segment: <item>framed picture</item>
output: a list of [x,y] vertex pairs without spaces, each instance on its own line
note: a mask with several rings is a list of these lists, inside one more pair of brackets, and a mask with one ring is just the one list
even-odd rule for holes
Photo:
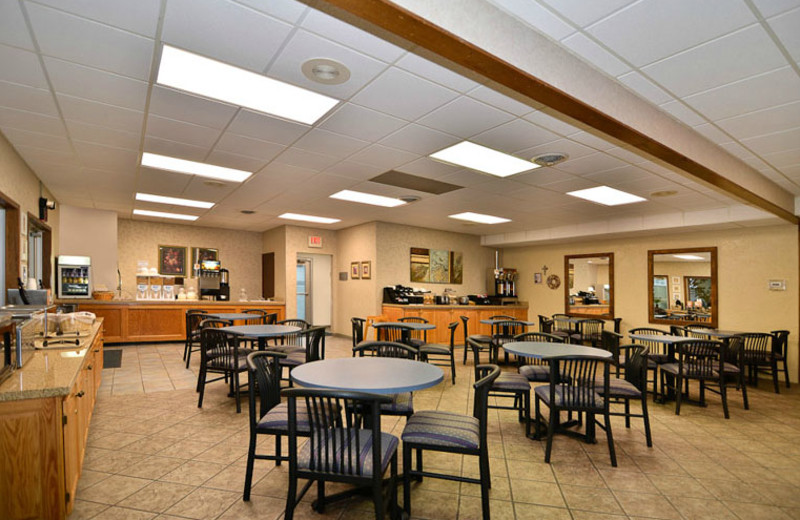
[[361,264],[361,279],[371,279],[371,261],[362,261]]
[[359,279],[360,277],[360,266],[359,262],[351,262],[351,272],[350,270],[351,279]]
[[680,301],[680,294],[678,293],[673,293],[672,295],[672,299],[673,305],[676,301]]
[[680,292],[680,286],[678,285],[673,285],[672,287],[672,291],[673,293],[677,293]]
[[534,283],[537,284],[542,284],[543,278],[542,273],[534,273]]
[[200,265],[203,260],[218,260],[218,249],[194,247],[191,248],[192,270],[191,276],[195,277],[200,269]]
[[179,246],[159,246],[159,273],[163,275],[176,276],[186,276],[186,258],[187,248]]
[[678,276],[672,276],[671,279],[671,283],[674,285],[680,285],[681,281],[680,277]]

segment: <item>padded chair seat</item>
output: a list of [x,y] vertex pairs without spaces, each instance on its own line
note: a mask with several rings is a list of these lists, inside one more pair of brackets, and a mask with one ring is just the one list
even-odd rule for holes
[[462,414],[440,411],[422,411],[414,414],[408,420],[401,436],[402,442],[410,442],[423,445],[473,449],[479,449],[479,420],[474,417]]
[[[280,432],[288,434],[288,404],[284,402],[277,405],[267,412],[259,421],[256,427],[258,432],[263,433],[269,433]],[[307,408],[298,402],[297,411],[297,428],[299,433],[310,433],[310,426]]]
[[[234,370],[234,360],[230,358],[228,359],[217,357],[208,360],[206,367],[210,369],[221,369]],[[246,354],[242,358],[241,354],[238,360],[238,371],[246,371],[247,369]]]
[[[633,398],[641,398],[641,391],[628,381],[624,379],[615,378],[610,380],[609,381],[609,392],[608,397]],[[595,383],[595,390],[602,396],[604,388],[604,383],[602,379],[598,379]]]
[[290,344],[285,345],[280,345],[268,347],[268,350],[278,352],[289,354],[296,352],[305,352],[306,348],[302,345]]
[[420,354],[429,354],[448,355],[450,354],[450,350],[449,346],[442,345],[438,344],[425,344],[419,348]]
[[[373,439],[371,430],[360,429],[356,439],[355,429],[351,429],[349,446],[344,446],[340,444],[343,435],[348,435],[348,433],[342,433],[340,429],[335,429],[330,432],[329,440],[322,449],[328,456],[321,456],[322,460],[316,459],[312,467],[311,454],[311,442],[304,443],[298,454],[298,468],[319,471],[325,471],[325,464],[331,464],[330,472],[336,474],[355,474],[358,467],[362,476],[373,476]],[[396,436],[386,433],[381,433],[381,463],[380,474],[384,473],[397,449],[399,441]],[[343,461],[343,467],[339,467],[339,460]],[[344,456],[340,455],[344,450]]]
[[413,347],[418,349],[427,344],[424,340],[415,338],[411,338],[408,340],[408,344]]
[[390,396],[393,402],[380,405],[382,413],[408,414],[413,413],[413,395],[410,391],[405,393],[393,394]]
[[[574,387],[567,387],[557,386],[555,394],[555,405],[559,407],[572,406],[579,406],[601,410],[604,408],[604,399],[596,392],[589,393],[582,389],[579,393]],[[535,395],[543,401],[550,407],[550,385],[543,385],[535,388]]]
[[[723,372],[727,374],[737,374],[741,372],[738,366],[732,363],[724,362],[723,365]],[[712,363],[716,371],[720,370],[719,369],[719,364],[717,361]]]
[[[679,363],[669,363],[668,364],[660,365],[661,370],[669,374],[673,375],[677,375],[679,371]],[[700,373],[696,371],[693,371],[691,367],[684,366],[682,375],[686,377],[697,377],[699,376],[710,377],[710,374]]]
[[[672,362],[674,361],[674,356],[671,357],[669,354],[648,354],[648,361],[653,361],[654,363],[659,365]],[[649,362],[648,365],[649,367]]]
[[549,365],[526,365],[519,367],[519,373],[527,378],[528,381],[535,382],[548,382],[550,377],[550,369]]
[[492,339],[491,335],[476,334],[468,336],[468,339],[480,343],[491,343]]
[[306,354],[305,349],[301,351],[296,351],[288,353],[287,357],[279,359],[279,364],[282,366],[298,366],[304,364],[306,361]]
[[[251,353],[257,351],[257,350],[252,349],[244,347],[240,347],[238,351],[239,358],[245,358]],[[207,352],[207,355],[211,358],[218,357],[228,351],[223,351],[220,349],[212,349]]]
[[492,385],[492,390],[519,391],[530,390],[530,384],[528,379],[524,374],[502,373],[494,382]]

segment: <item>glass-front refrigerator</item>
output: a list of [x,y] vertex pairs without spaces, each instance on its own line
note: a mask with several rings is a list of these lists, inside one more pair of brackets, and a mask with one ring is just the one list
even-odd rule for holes
[[59,256],[57,259],[56,275],[57,287],[57,294],[58,298],[90,298],[91,294],[91,267],[90,257],[82,256]]

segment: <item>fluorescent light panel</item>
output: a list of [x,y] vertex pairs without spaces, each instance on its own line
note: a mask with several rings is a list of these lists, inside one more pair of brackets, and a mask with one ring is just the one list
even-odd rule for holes
[[465,212],[459,214],[449,215],[450,218],[474,222],[484,224],[496,224],[510,222],[510,219],[488,215],[470,212]]
[[143,216],[181,220],[192,221],[196,220],[200,217],[197,216],[184,214],[182,214],[154,211],[138,209],[134,209],[132,214]]
[[179,198],[142,193],[136,193],[136,200],[156,203],[176,205],[199,208],[208,209],[214,206],[214,202],[207,202],[188,199]]
[[242,182],[251,176],[252,172],[223,167],[192,161],[145,152],[142,155],[141,165],[150,167],[179,173],[192,174],[204,177],[228,181],[238,182]]
[[518,158],[471,142],[464,141],[430,155],[431,158],[445,162],[469,168],[500,177],[505,177],[537,168],[539,165]]
[[388,207],[398,207],[407,203],[397,198],[388,197],[349,190],[343,190],[330,196],[330,198],[379,206]]
[[310,125],[314,123],[340,102],[338,100],[252,72],[166,45],[164,45],[156,83],[248,108],[271,115]]
[[569,192],[568,191],[567,195],[587,200],[608,206],[613,206],[633,203],[645,201],[646,199],[629,193],[605,186],[599,187]]
[[304,221],[316,223],[327,224],[331,224],[336,223],[341,221],[340,219],[323,217],[308,215],[292,213],[284,213],[277,218],[293,220]]

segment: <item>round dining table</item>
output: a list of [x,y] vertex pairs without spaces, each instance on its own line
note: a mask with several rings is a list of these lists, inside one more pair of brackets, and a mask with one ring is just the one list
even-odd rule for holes
[[533,326],[537,323],[519,319],[484,319],[480,320],[480,324],[493,325],[496,323],[507,322],[511,321],[525,324],[527,326]]
[[427,363],[404,359],[380,357],[352,357],[328,359],[306,363],[291,370],[291,378],[293,382],[304,387],[312,388],[335,389],[366,392],[380,394],[393,394],[420,390],[437,385],[443,380],[444,372],[437,366]]
[[219,313],[209,313],[205,314],[205,317],[226,320],[235,321],[257,319],[261,319],[263,315],[251,313],[227,313],[221,312]]
[[606,350],[597,348],[571,344],[530,341],[524,341],[520,342],[510,342],[503,344],[503,348],[508,352],[522,357],[546,360],[554,357],[565,356],[592,357],[611,358],[613,354]]
[[266,325],[241,325],[224,327],[220,329],[230,334],[241,337],[256,338],[258,342],[258,349],[261,351],[266,349],[266,340],[272,338],[276,338],[300,331],[300,327],[295,326],[268,324]]
[[372,323],[372,327],[378,329],[382,327],[386,327],[390,326],[395,327],[403,327],[409,330],[416,330],[420,331],[425,330],[431,330],[436,328],[435,324],[430,323],[408,322],[376,322]]

